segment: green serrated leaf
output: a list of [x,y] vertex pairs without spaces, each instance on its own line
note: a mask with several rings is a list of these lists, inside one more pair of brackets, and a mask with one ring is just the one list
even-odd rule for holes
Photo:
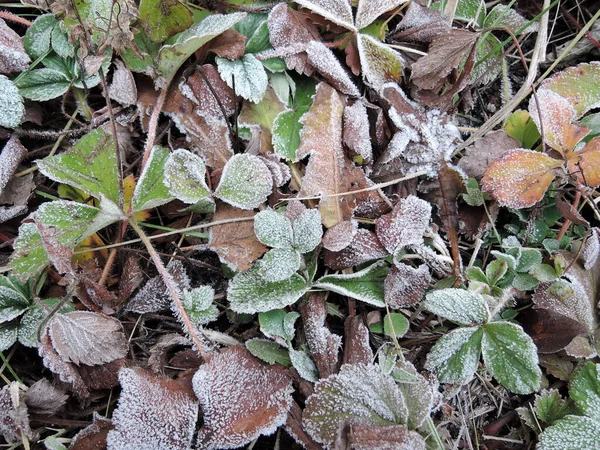
[[22,121],[25,111],[22,97],[16,85],[4,75],[0,75],[0,127],[11,128],[16,128]]
[[246,341],[245,345],[252,355],[270,364],[278,363],[286,367],[290,367],[292,364],[289,355],[288,350],[285,348],[272,341],[260,339],[253,339]]
[[573,375],[569,383],[569,394],[579,409],[587,416],[593,418],[600,423],[600,364],[596,364],[589,362]]
[[594,450],[598,449],[597,442],[600,435],[600,422],[592,418],[570,415],[559,421],[554,425],[549,427],[541,433],[537,447],[538,450]]
[[16,277],[10,276],[0,276],[0,324],[11,321],[26,312],[30,306],[32,293],[33,280],[29,280],[25,283],[20,282]]
[[366,34],[357,33],[357,46],[361,64],[361,69],[363,77],[369,85],[376,89],[380,89],[386,82],[396,82],[402,78],[403,71],[404,67],[403,60],[400,54],[386,44],[381,42]]
[[258,315],[258,319],[261,331],[268,338],[280,337],[285,339],[286,335],[283,324],[286,315],[286,311],[282,309],[275,309],[270,311],[260,312]]
[[458,328],[441,337],[432,348],[427,357],[425,365],[426,369],[437,373],[438,378],[442,383],[459,384],[465,384],[472,379],[477,368],[480,359],[483,331],[481,327],[469,327],[467,328]]
[[390,313],[385,316],[383,320],[383,325],[384,333],[389,336],[394,336],[397,338],[404,336],[408,330],[410,324],[408,320],[403,314],[399,313]]
[[97,129],[87,134],[78,141],[70,151],[61,154],[36,161],[40,172],[54,180],[77,188],[99,199],[104,197],[118,205],[119,201],[119,177],[117,165],[116,148],[113,136],[102,129]]
[[523,330],[520,326],[509,322],[494,322],[483,325],[484,333],[482,344],[482,351],[484,362],[489,372],[505,387],[513,392],[521,394],[528,394],[539,389],[541,381],[541,371],[538,365],[537,349],[531,338]]
[[194,325],[199,326],[206,324],[215,320],[218,318],[219,312],[216,306],[212,303],[214,298],[214,289],[209,286],[199,286],[199,287],[183,292],[181,302],[182,300],[183,307]]
[[305,280],[300,276],[295,274],[289,279],[277,282],[269,282],[260,276],[257,269],[253,268],[246,272],[236,274],[234,278],[230,281],[227,292],[227,296],[233,311],[241,313],[252,313],[268,311],[274,309],[286,307],[296,302],[307,291],[309,287]]
[[194,22],[194,18],[192,13],[186,5],[177,0],[141,0],[139,6],[139,21],[148,36],[153,42],[160,43],[165,41],[169,38],[189,28]]
[[321,215],[318,209],[307,209],[300,214],[300,216],[293,221],[292,225],[294,236],[294,248],[303,254],[313,251],[321,242],[323,234],[323,230],[321,222]]
[[534,266],[542,263],[542,255],[540,251],[535,249],[524,248],[526,249],[522,249],[521,255],[518,261],[518,264],[516,268],[517,272],[529,272]]
[[256,265],[258,272],[266,281],[273,282],[283,281],[290,278],[295,273],[298,271],[301,265],[301,255],[294,249],[275,248],[268,251]]
[[[18,341],[23,345],[27,347],[37,347],[39,344],[38,335],[39,329],[47,315],[62,301],[62,298],[41,299],[43,306],[37,302],[33,304],[29,310],[24,315],[20,321],[18,327]],[[74,310],[74,305],[68,301],[60,308],[59,313],[66,313]],[[41,334],[43,335],[43,329]]]
[[581,116],[591,109],[597,108],[600,104],[600,87],[597,81],[600,74],[600,63],[596,61],[589,63],[583,63],[576,66],[570,67],[556,74],[542,83],[541,87],[548,89],[557,93],[561,96],[567,99],[576,112],[577,117]]
[[490,285],[496,285],[499,280],[505,275],[508,269],[508,265],[505,261],[501,260],[495,260],[490,263],[486,268],[486,276],[488,280]]
[[268,246],[276,248],[292,248],[293,244],[293,231],[291,222],[281,213],[271,210],[262,210],[254,218],[254,230],[258,240]]
[[221,78],[233,89],[235,78],[235,90],[237,94],[254,103],[259,103],[265,95],[268,84],[268,77],[262,64],[253,54],[246,54],[240,59],[232,61],[226,58],[216,57],[215,59]]
[[37,101],[45,101],[62,96],[69,88],[71,84],[71,79],[69,79],[65,73],[48,68],[44,68],[27,71],[18,80],[17,85],[19,89],[19,94],[26,98]]
[[490,312],[487,303],[481,294],[472,291],[450,288],[448,289],[437,290],[427,294],[426,299],[423,305],[426,309],[457,324],[465,326],[484,323],[489,320]]
[[236,154],[227,162],[223,170],[220,182],[215,191],[215,196],[229,204],[242,209],[253,209],[265,202],[272,191],[273,187],[273,179],[270,171],[264,162],[257,156],[246,154]]
[[558,391],[554,390],[544,390],[538,395],[536,395],[534,408],[536,415],[540,421],[546,424],[553,424],[554,422],[563,418],[567,415],[574,413],[573,403],[562,398]]
[[309,382],[314,383],[318,381],[319,379],[318,371],[314,362],[310,356],[306,352],[293,349],[289,349],[289,355],[293,366],[301,377]]
[[465,274],[469,280],[469,281],[482,283],[485,284],[489,284],[488,280],[485,274],[481,268],[475,266],[471,266],[465,270]]
[[60,24],[58,24],[53,29],[51,38],[52,42],[52,48],[60,58],[73,58],[75,53],[75,49],[73,44],[69,40],[68,34],[61,29]]
[[10,323],[0,325],[0,352],[6,351],[16,343],[18,334],[17,331],[17,322],[8,322]]
[[297,162],[296,152],[300,144],[300,135],[303,125],[300,121],[302,115],[296,111],[286,110],[277,115],[273,123],[272,140],[273,148],[278,155],[293,162]]
[[51,14],[45,14],[37,18],[28,29],[23,39],[23,44],[30,57],[34,60],[46,54],[50,49],[51,38],[54,30],[58,23],[57,19]]
[[385,307],[383,283],[389,272],[389,267],[387,267],[383,261],[379,261],[362,270],[351,274],[329,275],[319,278],[313,286],[324,289],[365,302],[378,307]]
[[133,211],[136,212],[160,206],[169,202],[175,198],[169,193],[169,189],[165,184],[167,171],[165,167],[170,154],[168,150],[159,146],[154,146],[142,173],[136,185],[131,202]]
[[202,158],[185,149],[176,149],[168,158],[164,167],[164,183],[167,187],[169,193],[178,199],[189,204],[194,204],[209,198],[211,194],[210,190],[205,180],[206,176],[206,167]]
[[265,16],[263,21],[249,38],[246,43],[245,53],[258,53],[271,48],[268,25],[267,21]]

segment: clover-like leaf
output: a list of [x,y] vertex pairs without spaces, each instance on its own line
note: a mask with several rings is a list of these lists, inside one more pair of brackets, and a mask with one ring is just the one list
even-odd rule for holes
[[482,343],[482,351],[484,362],[489,372],[504,386],[511,391],[520,394],[527,394],[539,390],[541,379],[541,371],[538,365],[537,349],[531,338],[526,334],[520,326],[509,322],[492,322],[483,326],[484,333]]
[[0,324],[13,320],[25,312],[30,307],[32,295],[33,280],[31,279],[24,283],[20,281],[14,276],[0,276]]
[[254,209],[264,202],[271,193],[273,186],[273,179],[270,171],[263,161],[257,156],[246,154],[237,154],[232,157],[224,167],[220,182],[215,191],[215,196],[224,201],[232,205],[242,209]]
[[198,434],[197,444],[199,448],[210,449],[236,448],[247,444],[261,435],[270,435],[281,425],[285,423],[288,411],[292,405],[292,380],[285,369],[278,365],[267,366],[252,356],[240,345],[216,354],[196,372],[193,378],[193,388],[199,400],[203,413],[204,423]]
[[495,197],[502,206],[519,209],[529,207],[540,201],[554,179],[553,169],[560,167],[562,162],[542,153],[524,149],[507,151],[502,157],[490,164],[482,179],[482,189]]
[[112,421],[114,425],[114,429],[108,432],[107,440],[108,448],[115,450],[124,450],[129,448],[144,449],[159,448],[167,450],[181,450],[190,449],[198,413],[198,404],[190,391],[182,387],[179,383],[164,376],[158,376],[141,369],[132,369],[124,368],[119,371],[119,379],[122,389],[117,409],[113,413]]
[[252,54],[245,54],[241,59],[232,61],[228,59],[217,57],[216,60],[218,69],[221,76],[228,85],[233,88],[235,79],[235,85],[236,93],[253,103],[259,103],[262,99],[266,92],[268,84],[268,78],[265,69],[260,61]]
[[574,401],[578,408],[587,416],[596,420],[600,423],[600,364],[596,364],[589,362],[577,371],[569,383],[569,395]]
[[441,337],[432,348],[427,357],[425,368],[436,373],[440,381],[444,383],[457,384],[465,384],[472,379],[479,363],[483,333],[482,327],[470,327],[466,328],[459,328],[452,331]]
[[269,282],[279,282],[290,278],[293,274],[297,272],[301,265],[301,255],[295,249],[281,248],[274,248],[267,252],[260,261],[256,262],[257,271],[259,275]]
[[167,186],[165,186],[166,164],[169,157],[169,151],[163,147],[155,146],[152,150],[149,158],[136,185],[131,202],[133,211],[136,212],[156,207],[167,203],[173,199]]
[[189,204],[193,204],[206,199],[210,196],[210,190],[205,180],[206,176],[206,168],[203,159],[187,150],[181,149],[176,149],[169,157],[164,168],[164,182],[170,193],[178,199]]
[[209,286],[201,286],[188,290],[184,291],[181,300],[183,307],[194,325],[198,326],[206,324],[217,319],[219,314],[217,307],[213,304],[214,294],[214,289]]
[[16,84],[19,89],[19,94],[28,99],[36,101],[45,101],[59,97],[66,93],[71,85],[71,80],[64,72],[49,68],[42,68],[28,71],[23,74],[18,80]]
[[307,253],[312,251],[321,243],[321,239],[323,235],[323,231],[321,223],[321,215],[318,209],[307,209],[301,213],[298,217],[293,220],[292,224],[293,230],[294,248],[298,250],[301,253]]
[[292,248],[294,243],[293,238],[293,231],[291,222],[282,214],[272,210],[263,210],[254,216],[254,229],[258,240],[264,244],[274,248]]
[[337,438],[339,427],[344,423],[352,425],[358,424],[365,425],[383,425],[402,424],[406,423],[408,412],[402,393],[392,377],[383,373],[378,366],[359,364],[347,364],[342,366],[338,374],[332,375],[316,384],[314,392],[306,401],[306,407],[303,413],[303,424],[306,431],[318,442],[325,444],[330,449]]
[[592,418],[572,415],[568,415],[563,419],[557,422],[543,431],[540,435],[538,444],[536,448],[539,450],[572,450],[591,449],[590,444],[597,442],[597,438],[600,434],[600,421]]
[[16,128],[22,121],[25,111],[23,100],[16,85],[4,75],[0,75],[0,126],[8,128]]

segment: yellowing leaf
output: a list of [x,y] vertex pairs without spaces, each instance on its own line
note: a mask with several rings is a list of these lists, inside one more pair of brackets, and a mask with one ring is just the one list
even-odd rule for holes
[[501,205],[517,209],[529,207],[541,200],[554,178],[552,171],[563,163],[542,153],[521,149],[516,149],[508,152],[489,166],[482,179],[482,189],[494,196]]
[[[131,210],[131,202],[136,185],[135,177],[132,174],[123,179],[124,208],[127,212]],[[144,221],[148,219],[151,215],[148,211],[144,210],[136,213],[133,216],[136,221]],[[103,243],[99,245],[104,245]]]
[[571,153],[567,160],[567,164],[569,172],[577,177],[580,182],[589,186],[596,187],[600,186],[600,137],[596,137],[589,142],[581,151]]
[[403,59],[400,54],[387,45],[366,34],[360,33],[357,36],[357,44],[363,75],[369,85],[378,90],[388,81],[399,82],[402,76],[404,66]]

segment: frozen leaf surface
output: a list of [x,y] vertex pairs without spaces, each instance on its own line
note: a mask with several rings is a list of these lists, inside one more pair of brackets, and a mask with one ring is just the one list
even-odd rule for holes
[[374,232],[364,229],[358,229],[351,243],[341,251],[336,252],[325,250],[324,255],[325,264],[335,270],[339,270],[347,268],[369,261],[386,257],[389,253],[378,240]]
[[297,272],[301,264],[301,256],[295,249],[283,248],[274,248],[267,252],[260,261],[258,261],[256,265],[258,274],[264,278],[267,282],[279,282],[290,278],[293,274]]
[[574,375],[569,384],[569,395],[574,401],[579,409],[587,416],[600,422],[600,364],[595,364],[589,361]]
[[193,387],[201,406],[204,418],[204,423],[198,435],[197,445],[201,448],[210,449],[228,449],[243,446],[262,435],[272,434],[277,428],[285,423],[288,412],[292,404],[292,381],[283,367],[265,365],[251,355],[243,347],[237,346],[226,351],[216,354],[206,364],[202,365],[193,377]]
[[391,270],[384,283],[384,292],[385,300],[388,306],[393,309],[397,309],[415,304],[421,300],[431,280],[431,276],[428,268],[425,264],[415,268],[402,263],[397,263]]
[[215,196],[232,205],[242,209],[254,209],[266,201],[267,197],[271,194],[273,187],[273,181],[271,173],[268,168],[260,158],[256,156],[247,154],[236,154],[227,163],[224,168],[221,180],[215,191]]
[[0,74],[0,126],[8,128],[15,128],[20,124],[25,112],[23,101],[18,89],[6,76]]
[[202,158],[184,149],[176,149],[169,157],[164,168],[164,184],[168,187],[168,191],[179,200],[189,204],[193,204],[206,199],[211,195],[210,190],[205,180],[206,176],[206,168]]
[[13,443],[22,441],[22,434],[32,439],[32,431],[30,427],[28,410],[26,405],[23,401],[21,394],[16,384],[11,383],[3,387],[0,391],[0,433],[8,443]]
[[209,323],[217,319],[219,314],[217,307],[213,304],[214,294],[214,289],[209,286],[200,286],[189,290],[184,291],[181,300],[184,308],[190,319],[194,325],[199,326]]
[[352,243],[358,231],[358,222],[354,220],[350,220],[348,221],[343,221],[328,229],[323,237],[322,242],[324,248],[331,251],[336,252],[342,251]]
[[261,62],[252,54],[246,54],[240,60],[230,61],[229,59],[217,57],[216,60],[220,75],[227,84],[233,88],[235,78],[235,85],[236,93],[240,95],[244,98],[256,104],[261,101],[267,89],[268,79],[266,72]]
[[399,450],[423,450],[427,449],[425,441],[421,435],[415,431],[409,431],[408,427],[404,425],[357,425],[359,424],[348,427],[348,436],[339,436],[340,441],[349,443],[351,449],[356,450],[390,449]]
[[598,260],[600,256],[600,228],[594,226],[589,232],[588,238],[586,239],[583,250],[582,256],[584,268],[585,270],[589,270],[595,265]]
[[404,68],[404,61],[400,54],[387,45],[366,34],[360,33],[357,36],[357,45],[361,63],[362,73],[368,84],[378,91],[386,82],[399,82],[402,77],[402,73]]
[[[44,68],[40,69],[36,69],[25,72],[23,76],[19,78],[17,85],[19,89],[18,93],[25,98],[36,101],[46,101],[61,96],[69,89],[72,80],[69,79],[66,74],[60,71],[49,68]],[[15,96],[12,93],[15,88],[11,86],[7,86],[11,91],[11,98]],[[13,103],[5,103],[15,109]]]
[[392,10],[402,4],[407,2],[407,0],[359,0],[355,20],[356,28],[361,29],[367,26],[384,13]]
[[344,94],[355,96],[359,96],[360,93],[348,74],[332,51],[321,42],[317,41],[312,41],[306,44],[305,49],[309,63],[328,80],[331,85]]
[[134,212],[141,211],[159,206],[167,203],[174,198],[170,193],[164,182],[166,169],[166,164],[169,157],[169,150],[159,146],[154,146],[151,152],[150,156],[136,185],[131,203]]
[[114,63],[116,67],[113,73],[112,81],[108,89],[110,98],[118,102],[124,106],[128,106],[135,105],[137,101],[137,89],[134,77],[130,69],[120,60],[116,59]]
[[76,364],[97,365],[109,362],[124,357],[128,350],[127,340],[123,332],[121,324],[118,320],[95,313],[83,311],[75,311],[64,314],[58,314],[53,317],[49,325],[49,331],[53,346],[61,357],[66,361]]
[[540,434],[537,448],[540,450],[578,450],[591,448],[590,443],[597,442],[597,438],[600,434],[600,421],[591,418],[572,415],[568,415],[554,425],[549,427]]
[[424,307],[435,314],[445,318],[463,326],[467,326],[484,323],[489,320],[490,312],[487,303],[481,294],[469,290],[448,288],[434,291],[428,294],[424,303]]
[[392,212],[382,216],[376,220],[377,232],[377,236],[389,253],[395,253],[396,250],[410,245],[415,246],[423,244],[423,235],[428,227],[431,216],[431,204],[412,195],[404,199],[401,199],[395,206]]
[[361,156],[365,162],[370,163],[373,157],[371,140],[369,132],[370,125],[366,107],[363,102],[358,101],[351,105],[347,105],[344,110],[343,121],[343,144],[356,154]]
[[347,364],[342,366],[339,374],[333,375],[317,383],[314,392],[307,400],[303,416],[303,424],[306,431],[318,442],[325,444],[326,448],[332,448],[337,436],[339,427],[344,423],[352,425],[358,424],[365,425],[389,425],[406,423],[408,411],[402,393],[391,376],[383,374],[378,366],[359,364]]
[[36,414],[53,415],[63,407],[67,401],[68,397],[63,390],[56,386],[46,379],[42,378],[35,383],[26,391],[24,400],[29,410]]
[[3,19],[0,19],[0,73],[2,74],[26,71],[31,60],[25,51],[21,37],[7,25]]
[[32,279],[26,283],[20,282],[16,277],[10,276],[0,276],[0,323],[8,322],[23,314],[30,306],[32,295]]
[[334,0],[298,0],[296,3],[324,17],[332,22],[350,30],[354,30],[354,21],[351,8],[349,2]]
[[255,215],[254,222],[254,228],[257,238],[264,244],[274,248],[291,248],[293,245],[293,231],[291,222],[282,214],[272,210],[264,210]]
[[321,215],[318,209],[307,209],[292,221],[294,246],[300,253],[307,253],[312,251],[321,243],[321,239],[323,234],[321,222]]
[[403,382],[397,379],[398,385],[404,396],[407,406],[409,414],[407,424],[412,429],[418,429],[425,421],[429,417],[431,412],[435,405],[437,391],[434,395],[437,387],[432,381],[427,379],[422,375],[418,373],[412,363],[401,358],[393,369],[392,376],[398,372],[410,375],[413,379],[409,381]]
[[518,140],[510,136],[503,130],[498,130],[487,134],[465,150],[465,154],[459,161],[457,166],[465,172],[467,176],[479,179],[483,176],[485,171],[491,163],[502,156],[505,152],[521,147]]
[[120,369],[119,374],[119,379],[122,389],[118,406],[113,415],[114,430],[109,431],[107,438],[107,450],[124,450],[128,449],[149,450],[159,448],[167,450],[185,450],[190,448],[197,419],[198,405],[191,393],[176,382],[164,376],[157,376],[141,369]]
[[291,363],[298,373],[304,380],[314,383],[319,380],[318,372],[315,364],[310,355],[303,351],[296,350],[292,348],[293,349],[289,349],[289,355]]

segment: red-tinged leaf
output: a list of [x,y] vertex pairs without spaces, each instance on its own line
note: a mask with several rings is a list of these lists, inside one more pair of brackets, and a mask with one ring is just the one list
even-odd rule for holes
[[353,241],[355,236],[358,231],[358,223],[354,219],[349,221],[344,221],[339,223],[327,230],[322,240],[322,244],[324,248],[333,252],[337,252],[341,251],[350,245]]
[[465,172],[467,176],[479,179],[483,176],[485,171],[492,162],[503,156],[506,152],[520,147],[520,142],[516,139],[510,136],[503,130],[497,130],[487,134],[482,138],[477,140],[470,146],[466,148],[465,154],[459,161],[457,166]]
[[12,137],[3,148],[0,154],[0,194],[5,189],[14,173],[15,173],[21,161],[27,154],[27,150],[16,137]]
[[101,365],[90,366],[84,365],[80,365],[77,370],[83,381],[88,389],[94,391],[112,389],[120,384],[117,375],[120,369],[126,367],[127,363],[127,359],[123,358]]
[[386,279],[384,285],[384,290],[385,300],[389,307],[393,309],[397,309],[409,306],[415,304],[421,300],[431,281],[431,276],[427,265],[420,265],[417,269],[402,263],[397,263],[391,270]]
[[550,309],[533,309],[524,315],[523,321],[524,329],[531,337],[538,348],[538,352],[546,354],[558,352],[568,346],[575,337],[581,334],[586,334],[586,327],[578,321]]
[[198,405],[191,392],[184,388],[177,382],[163,376],[157,376],[141,369],[122,369],[119,373],[119,378],[122,388],[118,406],[113,415],[114,430],[109,431],[107,439],[107,448],[111,450],[144,449],[185,450],[190,449],[198,414]]
[[388,38],[396,41],[421,42],[429,43],[435,38],[450,31],[451,27],[447,18],[438,11],[427,8],[420,5],[416,2],[411,2],[402,20]]
[[49,323],[49,333],[54,347],[63,360],[77,364],[95,365],[105,363],[124,357],[128,350],[128,344],[120,322],[115,319],[90,312],[78,311],[61,314],[56,314]]
[[137,256],[131,255],[125,260],[125,262],[120,273],[120,277],[117,296],[120,304],[128,300],[131,295],[141,284],[143,280],[143,272]]
[[364,229],[358,229],[351,243],[340,252],[333,252],[328,250],[324,250],[323,255],[325,263],[327,266],[335,270],[342,270],[348,268],[370,261],[386,257],[389,253],[381,243],[374,232]]
[[203,411],[204,423],[198,435],[197,445],[204,449],[224,449],[235,448],[245,445],[262,435],[272,434],[277,428],[285,423],[288,412],[292,404],[292,383],[286,369],[279,365],[268,366],[251,355],[241,346],[237,346],[213,356],[208,362],[200,367],[193,378],[193,387]]
[[572,123],[576,119],[576,114],[575,110],[569,101],[555,92],[548,89],[539,89],[535,96],[530,97],[529,112],[543,137],[545,143],[562,154],[563,156],[567,156],[575,147],[579,141],[585,137],[590,131],[588,128]]
[[336,444],[344,442],[350,449],[355,450],[391,449],[398,450],[426,450],[426,445],[425,441],[421,435],[415,431],[410,431],[406,425],[364,425],[356,424],[348,427],[342,430],[340,438]]
[[369,343],[369,339],[370,335],[367,326],[365,325],[361,316],[349,316],[346,320],[344,325],[345,343],[342,364],[363,364],[368,365],[373,363],[374,359],[374,355]]
[[[245,271],[251,268],[254,261],[262,256],[267,251],[267,247],[258,241],[254,232],[254,227],[252,219],[247,221],[228,223],[211,227],[209,235],[209,247],[218,254],[221,261],[237,271]],[[217,202],[217,208],[215,213],[212,217],[212,221],[218,221],[237,218],[253,217],[255,212],[241,210],[221,202]]]
[[33,436],[29,421],[29,416],[27,406],[23,400],[22,395],[16,383],[14,384],[5,385],[0,391],[0,433],[9,444],[22,441],[22,433],[31,439]]
[[397,249],[408,246],[418,246],[423,244],[423,235],[428,227],[431,217],[431,204],[412,195],[408,197],[400,200],[395,206],[392,212],[382,216],[376,220],[376,229],[377,237],[389,253],[394,253]]
[[357,101],[352,104],[345,106],[343,118],[343,143],[351,152],[361,157],[365,163],[370,163],[373,157],[371,140],[369,131],[370,125],[366,106],[362,101]]
[[246,46],[246,37],[238,32],[230,29],[224,32],[207,43],[203,51],[212,52],[219,56],[232,60],[240,59],[244,54]]
[[583,226],[589,229],[590,223],[578,212],[576,207],[570,202],[561,194],[558,194],[555,199],[556,206],[561,215],[566,219],[570,220],[574,224]]
[[519,209],[532,206],[543,198],[546,191],[554,179],[553,169],[560,167],[562,162],[543,153],[522,149],[507,151],[502,157],[492,163],[486,171],[482,180],[482,189],[494,196],[502,206]]
[[312,41],[305,45],[305,50],[310,64],[335,88],[344,94],[355,96],[359,96],[360,92],[351,79],[348,74],[332,51],[320,41]]
[[27,70],[31,61],[25,50],[21,37],[7,25],[3,19],[0,19],[0,74],[4,74],[18,72],[22,72]]
[[46,379],[42,378],[28,388],[25,394],[24,399],[29,411],[35,414],[48,415],[54,415],[64,406],[69,396],[65,394],[64,390],[54,385]]
[[112,421],[104,418],[97,413],[94,413],[93,418],[93,423],[84,428],[74,436],[68,450],[105,450],[107,445],[106,441],[108,432],[114,428]]
[[600,137],[596,137],[589,142],[579,151],[570,153],[567,158],[567,166],[570,173],[576,176],[579,182],[591,187],[596,187],[600,186]]
[[321,295],[313,294],[306,301],[301,304],[300,309],[303,321],[305,334],[307,343],[318,370],[321,378],[325,378],[337,372],[340,364],[339,357],[339,351],[341,347],[342,340],[340,336],[334,334],[326,327],[327,307],[325,300]]
[[60,235],[57,231],[56,227],[48,226],[44,225],[38,218],[33,218],[41,238],[42,244],[48,256],[48,259],[57,270],[61,274],[73,273],[73,268],[71,263],[71,259],[73,255],[73,249],[60,243],[58,239]]

